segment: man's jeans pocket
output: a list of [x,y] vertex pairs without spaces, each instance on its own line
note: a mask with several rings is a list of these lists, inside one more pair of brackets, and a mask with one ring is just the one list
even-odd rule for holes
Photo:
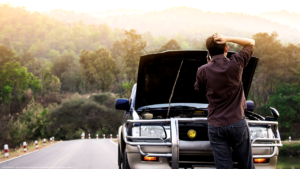
[[247,141],[249,137],[249,133],[248,126],[246,125],[242,125],[244,126],[232,126],[233,133],[234,135],[234,139],[237,143],[244,142],[246,139]]
[[208,129],[208,133],[209,139],[211,143],[218,143],[219,139],[219,128],[215,127],[209,127]]

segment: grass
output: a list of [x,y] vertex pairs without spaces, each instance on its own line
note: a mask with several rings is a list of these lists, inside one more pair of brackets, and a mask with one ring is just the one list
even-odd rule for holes
[[11,159],[15,157],[21,156],[22,155],[27,154],[31,152],[37,151],[43,149],[47,147],[49,147],[62,141],[56,141],[51,144],[49,141],[48,139],[45,146],[44,147],[43,143],[44,145],[43,140],[38,140],[38,149],[36,149],[34,141],[30,143],[27,143],[27,152],[24,152],[23,149],[23,144],[19,149],[11,150],[9,148],[9,157],[7,158],[5,157],[4,150],[2,151],[0,151],[0,162],[5,161],[9,159]]
[[276,164],[276,169],[292,169],[292,168],[296,169],[300,169],[300,157],[278,157],[277,166]]
[[288,157],[291,156],[295,157],[300,156],[300,141],[294,141],[292,142],[282,142],[283,145],[284,146],[279,148],[279,155],[280,157],[284,156]]

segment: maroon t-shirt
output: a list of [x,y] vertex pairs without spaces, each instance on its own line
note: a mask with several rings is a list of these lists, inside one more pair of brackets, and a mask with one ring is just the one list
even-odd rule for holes
[[218,127],[225,126],[235,123],[241,120],[243,117],[244,110],[246,109],[246,100],[244,95],[244,91],[242,81],[242,77],[243,69],[248,63],[253,53],[254,49],[254,45],[246,45],[242,50],[237,53],[233,54],[230,59],[226,58],[223,54],[213,56],[211,63],[206,64],[198,68],[196,78],[196,82],[194,86],[197,92],[204,92],[206,88],[206,95],[209,103],[208,110],[208,122],[210,125]]

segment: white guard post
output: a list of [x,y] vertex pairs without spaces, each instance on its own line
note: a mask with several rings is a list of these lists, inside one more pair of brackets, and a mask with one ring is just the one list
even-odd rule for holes
[[8,146],[6,143],[4,146],[5,157],[9,158],[7,157],[9,157],[9,153]]
[[112,139],[112,134],[110,134],[110,139]]
[[103,134],[103,139],[105,139],[105,134]]
[[38,148],[38,143],[36,139],[35,144],[37,150]]
[[289,136],[289,142],[291,142],[291,136]]
[[43,141],[45,147],[46,145],[46,139],[44,137]]
[[98,139],[98,134],[96,134],[96,139]]
[[90,134],[88,134],[89,138],[90,140]]
[[26,142],[23,142],[23,146],[24,152],[27,152],[27,147]]

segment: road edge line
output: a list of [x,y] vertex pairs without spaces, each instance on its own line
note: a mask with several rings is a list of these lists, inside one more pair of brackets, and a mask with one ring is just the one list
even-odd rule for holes
[[118,146],[118,144],[111,140],[109,141],[111,142],[117,146]]
[[10,159],[0,162],[1,165],[2,163],[10,161],[24,156],[27,155],[37,152],[41,151],[56,145],[62,142],[64,141],[62,141],[58,143],[57,143],[54,145],[41,149],[36,151],[21,155],[22,156],[13,157],[15,158]]

